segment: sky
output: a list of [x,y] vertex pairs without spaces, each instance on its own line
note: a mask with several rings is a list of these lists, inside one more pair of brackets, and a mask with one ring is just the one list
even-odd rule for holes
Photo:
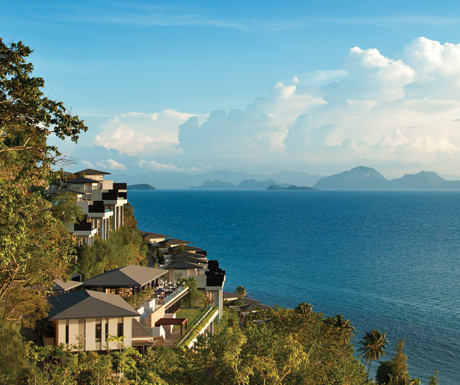
[[0,14],[0,35],[6,43],[21,41],[35,51],[30,57],[36,75],[45,79],[44,95],[63,102],[70,112],[84,120],[90,130],[81,136],[77,145],[51,138],[75,162],[70,169],[95,168],[117,174],[142,174],[151,171],[180,171],[199,173],[216,170],[243,171],[268,174],[284,170],[301,171],[311,174],[329,175],[360,166],[374,167],[389,179],[424,170],[452,176],[460,174],[460,3],[442,0],[437,2],[356,0],[250,1],[73,1],[27,1],[3,2]]

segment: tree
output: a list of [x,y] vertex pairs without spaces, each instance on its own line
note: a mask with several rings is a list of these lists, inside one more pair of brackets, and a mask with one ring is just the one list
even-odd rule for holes
[[235,293],[238,294],[239,299],[244,298],[249,294],[249,293],[244,286],[239,286],[235,289]]
[[353,337],[353,333],[355,329],[351,324],[350,320],[345,320],[341,314],[339,314],[334,317],[329,317],[325,319],[325,323],[329,325],[339,334],[340,338],[344,340],[345,342],[349,343],[352,337]]
[[7,47],[0,38],[0,163],[7,164],[8,168],[1,167],[2,176],[14,181],[22,182],[23,180],[41,182],[43,178],[49,171],[50,166],[56,164],[61,154],[56,147],[47,145],[47,138],[52,133],[60,139],[70,138],[75,143],[78,139],[79,133],[88,130],[83,121],[76,116],[68,114],[62,102],[54,101],[43,95],[44,79],[32,76],[33,64],[26,61],[32,50],[21,42],[13,43]]
[[299,304],[294,310],[297,314],[308,315],[311,313],[312,313],[313,305],[309,304],[305,302],[303,302]]
[[187,293],[182,300],[181,303],[185,304],[189,307],[195,306],[199,306],[205,301],[205,297],[203,293],[198,290],[197,286],[197,282],[195,278],[191,277],[185,281],[185,285],[189,288]]
[[368,368],[367,373],[369,374],[371,364],[373,360],[378,360],[386,354],[385,349],[388,342],[386,338],[386,333],[382,334],[380,330],[373,330],[366,332],[359,344],[361,347],[358,349],[358,353],[362,354],[364,359],[367,364]]
[[52,176],[51,166],[57,164],[61,155],[56,147],[48,145],[47,140],[50,133],[61,139],[69,138],[76,142],[80,132],[88,130],[81,119],[67,113],[63,103],[54,101],[44,96],[42,90],[44,83],[42,78],[32,76],[33,65],[26,61],[32,50],[20,42],[6,46],[0,38],[0,202],[0,291],[0,320],[11,322],[22,320],[31,323],[46,310],[42,292],[55,277],[65,278],[67,274],[68,256],[74,251],[72,237],[60,219],[56,218],[51,203],[47,201],[40,189],[31,189],[32,185],[45,187]]

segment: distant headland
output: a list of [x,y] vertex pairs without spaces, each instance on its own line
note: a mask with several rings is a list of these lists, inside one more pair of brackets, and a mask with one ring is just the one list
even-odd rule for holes
[[[329,176],[314,175],[299,171],[284,171],[268,175],[246,173],[225,170],[196,174],[181,172],[151,172],[140,175],[124,175],[112,176],[115,181],[128,181],[128,190],[180,189],[209,189],[216,190],[223,189],[248,190],[299,189],[306,190],[310,189],[321,190],[331,189],[338,190],[413,190],[460,189],[460,180],[448,180],[431,171],[422,171],[416,174],[407,174],[400,178],[392,179],[386,179],[380,172],[373,168],[360,166],[350,170]],[[147,183],[155,183],[154,187]]]

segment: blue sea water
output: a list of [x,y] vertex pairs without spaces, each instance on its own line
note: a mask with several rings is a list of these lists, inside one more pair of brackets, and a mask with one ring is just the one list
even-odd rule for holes
[[245,286],[252,297],[271,305],[294,307],[301,302],[307,302],[326,315],[340,314],[351,320],[356,329],[355,343],[368,330],[377,328],[388,334],[390,355],[396,339],[406,338],[405,348],[411,376],[421,378],[423,384],[438,369],[440,383],[444,385],[460,384],[460,191],[181,191],[131,191],[128,198],[134,208],[140,229],[191,241],[195,245],[207,250],[209,259],[217,259],[227,274],[225,291],[232,291],[239,285]]

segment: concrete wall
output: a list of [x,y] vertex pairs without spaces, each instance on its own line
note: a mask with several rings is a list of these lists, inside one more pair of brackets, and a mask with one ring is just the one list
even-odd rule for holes
[[[118,328],[118,321],[123,322],[124,346],[131,346],[132,342],[132,317],[125,317],[119,318],[116,317],[112,318],[93,318],[81,319],[59,320],[55,321],[55,345],[63,344],[66,345],[66,330],[67,324],[69,331],[69,341],[68,346],[75,351],[81,348],[86,351],[93,351],[109,349],[118,349],[120,345],[116,342],[107,342],[105,334],[106,328],[106,324],[108,324],[108,334],[112,336],[117,336]],[[96,343],[96,324],[101,323],[101,341]]]

